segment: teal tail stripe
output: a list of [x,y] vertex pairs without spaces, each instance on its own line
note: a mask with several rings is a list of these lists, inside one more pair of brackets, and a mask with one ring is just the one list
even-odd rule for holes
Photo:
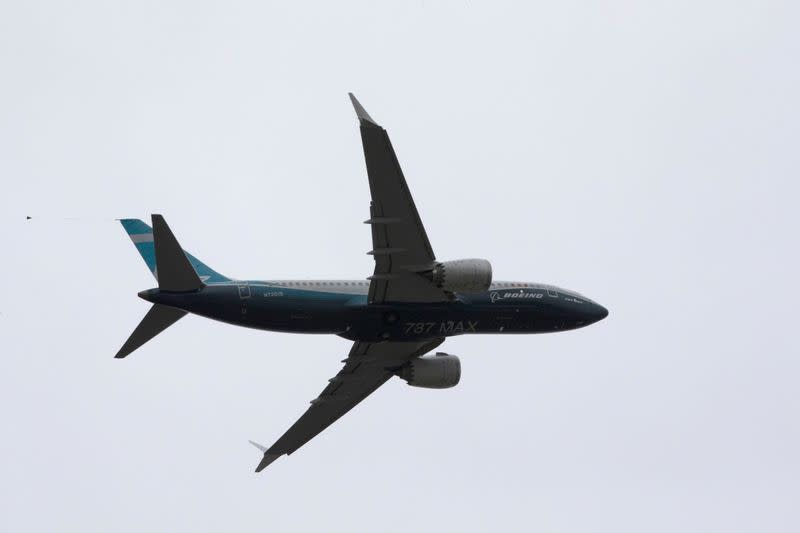
[[[121,219],[120,222],[136,247],[151,273],[157,278],[156,272],[155,249],[153,238],[153,232],[151,227],[140,219]],[[209,267],[189,253],[183,250],[192,266],[202,281],[207,284],[212,283],[217,283],[230,281],[230,278],[220,274]]]

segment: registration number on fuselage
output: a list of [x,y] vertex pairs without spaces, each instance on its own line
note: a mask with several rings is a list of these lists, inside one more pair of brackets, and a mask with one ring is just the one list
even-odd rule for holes
[[404,324],[405,334],[424,334],[435,333],[445,335],[451,335],[470,332],[477,332],[478,321],[445,321],[443,322],[408,322]]

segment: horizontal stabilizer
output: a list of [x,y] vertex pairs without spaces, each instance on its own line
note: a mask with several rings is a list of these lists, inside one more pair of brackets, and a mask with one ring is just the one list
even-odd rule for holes
[[162,216],[155,213],[152,217],[157,277],[160,290],[175,292],[188,292],[200,289],[205,286],[194,269]]
[[116,355],[115,358],[124,358],[173,324],[188,313],[182,310],[157,304],[155,303]]

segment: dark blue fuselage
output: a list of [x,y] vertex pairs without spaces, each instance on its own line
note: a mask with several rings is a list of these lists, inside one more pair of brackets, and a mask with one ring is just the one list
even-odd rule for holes
[[605,318],[608,313],[604,307],[576,293],[551,286],[522,283],[495,283],[488,292],[455,295],[452,301],[442,303],[386,304],[382,305],[368,304],[365,282],[273,282],[243,281],[212,284],[193,292],[174,293],[157,289],[142,291],[139,295],[146,300],[228,323],[247,327],[282,332],[335,334],[354,341],[412,341],[471,333],[542,333],[574,329],[586,326]]

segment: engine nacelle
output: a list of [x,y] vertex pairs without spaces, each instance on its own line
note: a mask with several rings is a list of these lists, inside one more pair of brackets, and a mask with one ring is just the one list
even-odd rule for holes
[[492,283],[492,268],[490,262],[484,259],[462,259],[437,263],[432,272],[432,281],[439,287],[451,292],[473,293],[487,291]]
[[449,388],[458,384],[460,380],[461,370],[460,360],[457,356],[439,352],[434,355],[428,355],[413,359],[401,368],[398,375],[411,386],[438,389]]

